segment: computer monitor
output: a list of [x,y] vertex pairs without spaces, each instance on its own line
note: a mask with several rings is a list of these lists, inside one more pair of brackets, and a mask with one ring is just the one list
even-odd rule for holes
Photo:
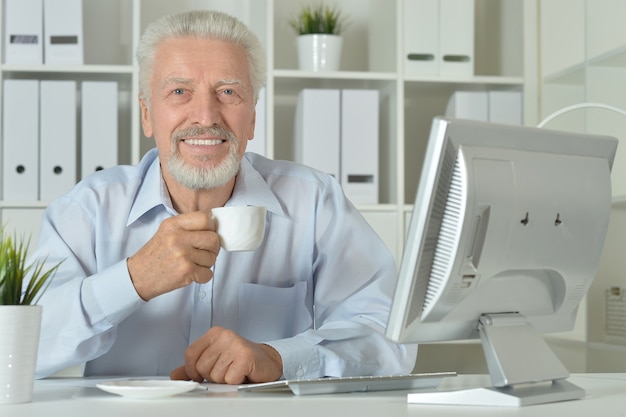
[[434,118],[432,125],[393,300],[386,335],[391,340],[402,343],[425,343],[480,338],[493,386],[476,390],[469,396],[461,392],[409,394],[409,402],[518,405],[574,399],[585,395],[584,390],[568,382],[569,373],[543,340],[542,333],[572,330],[578,308],[598,269],[609,220],[612,199],[610,173],[617,146],[616,138],[456,119]]

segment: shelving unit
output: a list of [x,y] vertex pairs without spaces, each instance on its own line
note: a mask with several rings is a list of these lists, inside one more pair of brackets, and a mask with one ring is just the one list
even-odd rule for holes
[[[118,162],[127,164],[138,161],[139,151],[135,133],[139,128],[139,112],[134,99],[137,95],[136,71],[132,56],[137,37],[133,32],[139,30],[133,18],[138,15],[139,3],[135,1],[123,0],[91,0],[83,2],[84,50],[84,65],[76,66],[59,66],[45,65],[29,66],[5,64],[4,59],[0,65],[0,96],[2,92],[3,81],[9,79],[61,80],[76,80],[80,98],[80,81],[115,81],[118,85]],[[35,244],[38,234],[41,215],[49,201],[9,201],[0,199],[0,221],[7,226],[9,232],[14,231],[31,236],[31,244]],[[4,0],[0,12],[0,28],[4,22]],[[77,166],[79,163],[79,152],[77,152]],[[0,157],[2,154],[2,146],[0,146]],[[76,133],[80,133],[79,124]]]
[[[542,0],[539,4],[541,43],[540,69],[541,77],[541,99],[539,103],[541,119],[566,106],[587,102],[602,103],[626,110],[626,27],[622,25],[626,12],[626,3],[619,0]],[[606,341],[604,328],[605,292],[611,286],[623,287],[625,283],[623,272],[626,266],[623,250],[625,246],[626,222],[626,117],[618,113],[600,109],[587,108],[573,111],[563,114],[545,126],[547,128],[615,136],[620,140],[612,172],[613,203],[609,228],[599,271],[579,312],[575,339],[590,345],[589,349],[596,351],[611,351],[614,359],[616,351],[623,358],[626,354],[626,346],[604,345]],[[591,372],[605,369],[590,365]],[[607,356],[606,352],[598,356]]]
[[[380,172],[380,205],[358,206],[362,213],[383,239],[399,262],[414,199],[431,122],[433,117],[444,113],[448,99],[455,90],[479,90],[502,89],[523,91],[525,96],[534,87],[524,78],[524,65],[534,62],[534,50],[525,41],[525,22],[533,16],[534,4],[530,2],[476,0],[476,20],[482,24],[476,24],[476,75],[469,77],[416,76],[404,74],[403,32],[404,0],[342,0],[340,4],[351,19],[344,35],[344,54],[340,71],[335,73],[304,73],[297,70],[295,36],[285,22],[296,13],[300,3],[287,0],[275,0],[273,4],[273,67],[269,71],[273,103],[268,105],[273,113],[273,126],[268,129],[268,137],[274,137],[272,156],[278,159],[291,159],[293,143],[292,137],[296,95],[303,88],[378,88],[381,98],[380,115],[381,119],[379,168]],[[530,92],[531,100],[526,103],[525,117],[533,123],[535,117],[534,92]],[[495,46],[491,42],[495,39],[506,39],[509,43]]]
[[[141,34],[148,23],[163,15],[192,8],[212,8],[233,14],[249,25],[261,39],[268,55],[268,76],[266,86],[266,156],[277,159],[293,159],[293,137],[295,106],[298,93],[303,88],[357,88],[377,89],[380,94],[380,204],[358,207],[387,244],[399,262],[432,117],[443,114],[448,99],[454,91],[500,89],[523,91],[525,99],[525,124],[534,124],[536,117],[536,87],[530,70],[537,64],[533,42],[537,6],[534,1],[514,0],[475,0],[476,20],[476,55],[475,76],[458,78],[431,76],[425,77],[405,76],[403,68],[403,29],[404,0],[341,0],[339,4],[350,20],[344,34],[344,49],[340,72],[313,73],[298,71],[295,36],[286,22],[303,3],[290,0],[92,0],[84,0],[85,65],[77,67],[21,67],[0,64],[0,79],[16,78],[94,80],[116,80],[119,84],[119,163],[136,163],[153,144],[153,140],[144,138],[140,126],[139,108],[136,102],[138,80],[137,69],[133,54]],[[38,228],[33,211],[41,212],[48,202],[0,201],[0,221],[9,223],[36,236]]]
[[[626,61],[626,30],[621,23],[626,15],[626,4],[618,0],[571,0],[540,1],[542,44],[541,62],[542,84],[541,89],[540,114],[545,117],[563,107],[584,102],[596,102],[610,105],[626,110]],[[548,124],[549,128],[609,135],[625,140],[626,116],[601,109],[581,109],[563,115]],[[626,200],[626,150],[626,146],[619,146],[612,175],[614,201]]]

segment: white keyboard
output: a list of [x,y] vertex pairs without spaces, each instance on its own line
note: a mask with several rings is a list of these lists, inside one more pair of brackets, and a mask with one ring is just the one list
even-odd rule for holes
[[372,391],[430,389],[436,388],[444,377],[456,376],[456,372],[442,372],[438,373],[424,373],[399,375],[377,376],[335,377],[295,380],[284,380],[262,383],[245,384],[238,387],[239,391],[257,392],[278,391],[285,391],[289,390],[296,395],[327,394],[339,393]]

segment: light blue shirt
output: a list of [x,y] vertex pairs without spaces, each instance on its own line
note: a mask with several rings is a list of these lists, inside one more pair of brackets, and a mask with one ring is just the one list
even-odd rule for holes
[[64,368],[85,363],[85,375],[166,375],[184,363],[184,353],[188,345],[214,325],[231,329],[247,339],[271,345],[282,355],[285,377],[289,379],[328,376],[410,373],[415,361],[416,346],[393,344],[383,337],[397,274],[395,264],[389,251],[356,209],[348,202],[336,180],[330,176],[298,164],[270,160],[248,152],[243,159],[232,196],[226,205],[259,205],[267,207],[266,231],[262,246],[254,252],[219,252],[214,269],[214,278],[206,284],[193,284],[144,302],[138,295],[132,284],[125,261],[152,237],[163,220],[176,214],[163,181],[155,148],[135,166],[120,166],[96,173],[77,185],[66,195],[52,202],[45,211],[38,245],[33,257],[46,258],[49,266],[63,260],[52,283],[42,298],[43,316],[37,371],[37,377],[44,377]]

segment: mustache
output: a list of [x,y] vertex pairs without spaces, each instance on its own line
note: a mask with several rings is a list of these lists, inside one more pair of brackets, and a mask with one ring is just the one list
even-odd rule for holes
[[237,142],[237,139],[233,132],[218,126],[192,126],[175,131],[172,136],[173,141],[177,142],[186,137],[201,136],[212,136],[227,140],[230,142]]

